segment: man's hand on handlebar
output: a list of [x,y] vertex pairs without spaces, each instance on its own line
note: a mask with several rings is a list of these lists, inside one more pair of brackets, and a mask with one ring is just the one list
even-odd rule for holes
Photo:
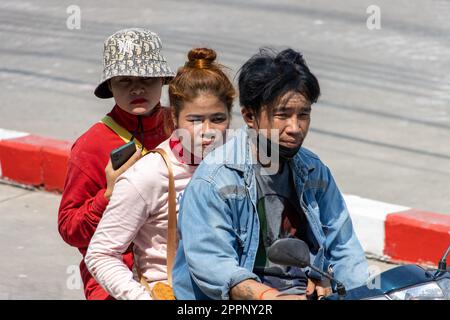
[[320,300],[327,296],[332,294],[332,290],[330,281],[327,279],[318,280],[314,279],[308,279],[308,283],[306,292],[306,296],[310,299],[315,299]]

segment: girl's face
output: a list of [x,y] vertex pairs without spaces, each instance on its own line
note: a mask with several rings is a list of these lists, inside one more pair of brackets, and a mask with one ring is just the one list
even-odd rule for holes
[[183,106],[177,118],[173,113],[173,117],[177,130],[177,134],[181,141],[184,149],[190,154],[193,155],[196,161],[201,160],[210,151],[224,143],[226,129],[228,129],[230,122],[230,115],[225,104],[218,99],[215,95],[208,93],[201,93],[192,101],[188,102],[184,102]]
[[150,113],[160,100],[161,96],[161,91],[163,82],[162,78],[148,77],[122,76],[116,76],[109,80],[109,87],[114,97],[116,104],[125,111],[131,114],[138,115],[142,115]]

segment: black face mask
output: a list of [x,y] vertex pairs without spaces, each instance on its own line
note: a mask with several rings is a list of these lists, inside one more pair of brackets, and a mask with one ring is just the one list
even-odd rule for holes
[[257,141],[257,147],[261,146],[262,147],[265,154],[269,157],[271,156],[271,149],[274,148],[274,149],[278,148],[279,156],[281,162],[283,162],[287,161],[291,159],[297,154],[301,147],[301,145],[298,146],[294,148],[289,148],[282,145],[273,143],[272,141],[263,135],[259,133],[258,132]]
[[279,151],[280,159],[288,160],[291,159],[297,154],[301,147],[301,145],[298,146],[293,148],[289,148],[279,144]]

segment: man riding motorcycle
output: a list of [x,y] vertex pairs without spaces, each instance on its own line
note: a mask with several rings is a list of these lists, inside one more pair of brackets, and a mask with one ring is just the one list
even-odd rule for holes
[[302,146],[308,131],[311,119],[311,105],[316,102],[320,94],[319,83],[307,66],[301,54],[290,48],[278,53],[262,50],[245,63],[240,72],[239,79],[240,102],[246,126],[224,145],[210,154],[200,165],[184,193],[179,214],[180,241],[173,272],[173,284],[176,297],[180,299],[303,299],[314,291],[320,296],[330,294],[330,285],[318,273],[311,270],[273,264],[267,258],[267,250],[276,239],[291,237],[302,239],[309,245],[314,267],[334,274],[349,289],[364,284],[368,277],[368,267],[363,250],[355,234],[345,202],[329,170],[316,155]]

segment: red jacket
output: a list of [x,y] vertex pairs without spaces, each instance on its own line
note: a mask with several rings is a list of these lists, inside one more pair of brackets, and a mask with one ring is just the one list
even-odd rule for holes
[[[106,188],[105,168],[108,162],[110,152],[125,143],[118,135],[102,123],[96,123],[76,141],[72,147],[68,165],[68,169],[58,215],[58,224],[59,232],[64,240],[70,245],[78,248],[84,259],[90,241],[108,203],[104,195]],[[144,146],[149,150],[153,149],[169,137],[168,133],[163,129],[167,126],[170,132],[172,127],[169,110],[158,105],[155,110],[150,116],[142,117],[144,132]],[[99,299],[112,299],[104,289],[99,285],[88,271],[83,259],[80,264],[80,271],[84,286],[85,297],[90,300]],[[132,134],[138,126],[137,116],[125,112],[116,105],[108,115]],[[131,252],[123,255],[124,262],[131,270],[133,263],[133,257]],[[141,135],[137,134],[136,138],[140,141]]]

